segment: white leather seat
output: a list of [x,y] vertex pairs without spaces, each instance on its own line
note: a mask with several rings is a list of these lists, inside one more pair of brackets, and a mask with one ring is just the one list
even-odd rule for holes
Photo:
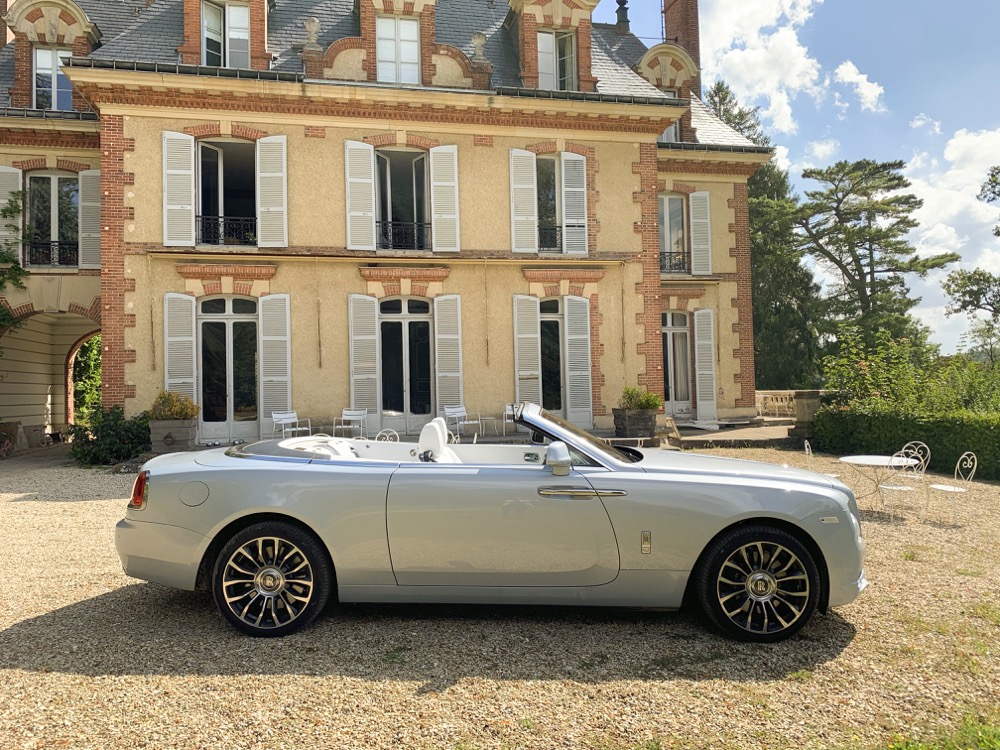
[[436,418],[423,427],[418,438],[418,451],[420,455],[429,454],[430,461],[438,463],[462,463],[458,457],[447,444],[447,430],[442,424],[443,420]]

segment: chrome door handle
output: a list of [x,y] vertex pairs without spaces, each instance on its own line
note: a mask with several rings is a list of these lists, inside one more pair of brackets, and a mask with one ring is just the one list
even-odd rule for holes
[[543,497],[594,497],[598,496],[598,492],[592,489],[587,489],[576,487],[542,487],[537,490],[538,494]]

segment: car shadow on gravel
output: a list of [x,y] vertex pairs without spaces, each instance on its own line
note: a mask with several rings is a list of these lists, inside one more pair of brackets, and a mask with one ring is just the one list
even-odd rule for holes
[[465,677],[499,680],[570,680],[587,683],[624,680],[731,680],[745,682],[796,679],[838,656],[851,643],[856,628],[834,612],[818,616],[797,637],[777,645],[761,646],[730,641],[712,632],[702,618],[691,613],[599,608],[454,605],[334,605],[305,631],[280,639],[254,639],[237,634],[216,612],[210,595],[177,591],[150,584],[133,584],[16,624],[0,631],[0,668],[88,675],[333,675],[366,680],[400,680],[418,683],[417,692],[442,691]]

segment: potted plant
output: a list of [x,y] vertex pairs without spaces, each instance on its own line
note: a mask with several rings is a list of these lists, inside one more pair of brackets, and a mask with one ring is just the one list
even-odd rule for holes
[[616,437],[655,437],[656,423],[656,416],[663,404],[663,400],[660,395],[635,387],[625,387],[618,408],[613,408],[613,414]]
[[190,450],[196,447],[197,431],[197,419],[200,408],[192,399],[183,394],[171,391],[161,391],[155,399],[149,413],[149,422],[152,451],[158,453],[164,453]]

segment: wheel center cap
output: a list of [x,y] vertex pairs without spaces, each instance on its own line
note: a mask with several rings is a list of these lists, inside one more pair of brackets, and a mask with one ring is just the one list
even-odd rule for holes
[[749,596],[753,599],[760,601],[767,600],[774,596],[777,590],[777,584],[773,576],[766,572],[759,571],[752,574],[746,581],[746,589]]
[[256,579],[256,586],[261,593],[267,595],[272,595],[281,590],[284,586],[284,577],[280,570],[272,567],[267,567],[258,572]]

